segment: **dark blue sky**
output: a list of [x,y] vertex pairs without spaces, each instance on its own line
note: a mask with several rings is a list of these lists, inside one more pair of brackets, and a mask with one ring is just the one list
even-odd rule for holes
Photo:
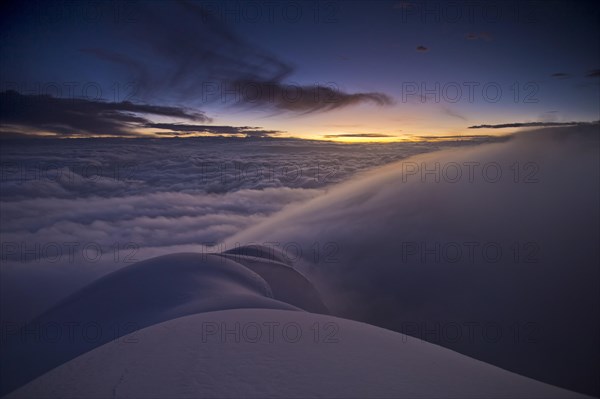
[[[279,131],[281,135],[320,138],[324,135],[386,135],[405,138],[417,135],[508,133],[506,129],[468,130],[471,125],[543,122],[593,121],[599,119],[599,8],[594,3],[549,1],[537,2],[349,1],[215,2],[17,2],[3,5],[1,55],[2,90],[14,90],[26,95],[48,94],[57,97],[149,104],[182,108],[206,114],[202,125],[257,127],[259,131]],[[151,124],[197,123],[161,113],[143,115],[145,121],[121,121],[138,133],[169,133],[169,129],[155,129]],[[3,119],[3,131],[56,133],[58,121],[29,123],[11,114]],[[208,134],[199,124],[196,133]]]

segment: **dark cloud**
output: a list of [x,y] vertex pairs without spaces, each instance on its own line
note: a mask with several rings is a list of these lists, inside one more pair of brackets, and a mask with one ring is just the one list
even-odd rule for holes
[[274,137],[284,133],[284,131],[270,130],[259,129],[255,129],[253,130],[245,130],[240,134],[242,134],[246,137],[267,138]]
[[570,75],[566,73],[561,72],[557,72],[552,74],[551,77],[558,78],[566,78],[570,77]]
[[600,77],[600,69],[590,70],[586,75],[586,77]]
[[273,108],[282,111],[290,111],[303,114],[328,111],[362,103],[370,103],[380,106],[386,106],[394,103],[390,96],[380,93],[346,93],[334,86],[318,85],[305,86],[284,84],[275,82],[265,82],[245,80],[236,82],[230,87],[239,93],[238,103],[253,107],[257,106]]
[[420,45],[416,47],[416,51],[421,52],[427,52],[429,49],[426,47],[422,45]]
[[331,134],[325,135],[322,137],[331,138],[344,138],[342,137],[351,138],[375,138],[392,137],[396,137],[391,135],[386,134],[374,133],[358,133],[356,134]]
[[169,134],[194,134],[198,133],[238,135],[257,137],[269,137],[281,134],[284,131],[268,130],[264,130],[259,127],[241,126],[242,127],[217,125],[199,125],[185,124],[163,123],[150,123],[145,126],[151,128],[170,130]]
[[512,123],[502,124],[488,125],[486,124],[482,125],[470,126],[469,129],[490,128],[496,129],[503,128],[529,127],[548,127],[571,126],[579,126],[594,125],[599,123],[598,121],[592,122],[577,122],[573,121],[571,122],[534,122]]
[[33,130],[33,135],[40,132],[52,133],[58,136],[72,137],[99,136],[136,136],[135,129],[143,127],[151,122],[138,114],[173,117],[193,121],[207,122],[211,120],[204,113],[183,108],[142,104],[135,104],[127,101],[121,102],[109,102],[72,98],[57,98],[47,95],[24,95],[11,90],[0,93],[0,122],[4,125],[21,127],[22,129]]
[[[242,39],[229,29],[209,7],[205,8],[196,3],[182,1],[175,7],[169,2],[169,8],[159,3],[147,3],[140,5],[138,22],[129,27],[128,36],[140,42],[139,49],[146,49],[144,53],[133,56],[120,51],[101,48],[82,49],[87,53],[106,61],[120,65],[128,69],[139,84],[139,94],[146,98],[181,101],[196,103],[219,102],[240,105],[267,107],[281,112],[285,111],[302,113],[333,110],[342,107],[364,103],[373,103],[377,105],[390,105],[392,101],[389,96],[381,93],[347,93],[340,89],[330,87],[314,88],[315,84],[295,85],[285,81],[295,69],[274,55]],[[257,96],[255,88],[260,90]]]

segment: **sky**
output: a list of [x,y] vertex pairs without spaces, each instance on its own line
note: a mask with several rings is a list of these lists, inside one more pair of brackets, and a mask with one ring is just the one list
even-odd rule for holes
[[165,2],[126,1],[104,2],[10,2],[3,4],[0,72],[2,87],[1,137],[29,135],[66,137],[231,135],[235,137],[290,137],[351,141],[421,140],[422,136],[505,134],[529,125],[599,121],[600,58],[599,7],[592,2],[480,2],[399,1]]
[[[600,310],[600,208],[600,31],[600,8],[595,2],[523,1],[272,1],[39,1],[0,1],[0,326],[25,325],[43,311],[112,272],[118,277],[140,269],[138,262],[165,255],[164,265],[180,262],[182,252],[213,256],[244,247],[274,247],[315,285],[332,314],[413,336],[530,378],[591,395],[600,395],[600,317],[589,317]],[[171,290],[150,270],[151,279],[105,303],[130,305],[144,302],[157,312],[130,312],[138,319],[161,313],[149,291],[186,294],[186,283],[213,284],[175,271]],[[74,319],[111,321],[103,307],[89,307],[84,300]],[[504,339],[491,343],[485,335],[470,336],[472,322],[499,327]],[[458,324],[462,339],[428,334],[430,323]],[[513,339],[534,325],[538,340]],[[99,299],[115,291],[100,281]],[[0,367],[11,367],[19,348]],[[18,359],[41,373],[40,364]],[[423,322],[423,336],[410,327]]]

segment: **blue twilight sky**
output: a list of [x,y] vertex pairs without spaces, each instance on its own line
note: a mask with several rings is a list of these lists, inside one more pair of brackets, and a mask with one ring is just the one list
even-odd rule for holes
[[[167,136],[220,134],[269,135],[356,140],[410,139],[415,136],[508,133],[510,128],[467,129],[471,126],[541,122],[556,123],[599,120],[600,57],[599,8],[594,2],[382,1],[285,1],[276,2],[205,1],[197,2],[124,1],[106,2],[10,2],[2,6],[1,70],[2,90],[18,92],[5,98],[1,121],[3,134],[35,134],[73,136],[158,134]],[[99,102],[124,102],[173,108],[154,112],[117,106],[107,111]],[[50,95],[57,98],[81,100],[73,110],[71,103],[39,99],[36,95]],[[75,121],[71,116],[87,111],[99,123]],[[175,108],[203,117],[178,117]],[[121,133],[110,132],[111,125]]]

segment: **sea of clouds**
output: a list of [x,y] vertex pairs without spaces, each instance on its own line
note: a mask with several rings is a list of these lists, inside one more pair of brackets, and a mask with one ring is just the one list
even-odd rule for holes
[[477,145],[477,141],[414,144],[408,143],[378,144],[346,144],[287,139],[207,139],[142,139],[44,140],[4,141],[0,148],[1,162],[0,175],[1,181],[0,210],[2,306],[3,318],[21,321],[28,319],[96,277],[151,256],[185,250],[218,252],[229,249],[222,244],[231,236],[259,223],[282,209],[323,195],[333,186],[367,170],[417,154],[445,147]]
[[1,292],[3,321],[24,322],[99,276],[152,256],[178,252],[219,252],[240,246],[256,244],[276,249],[314,282],[333,314],[412,335],[530,377],[581,392],[597,394],[599,314],[599,210],[600,148],[596,125],[542,129],[496,140],[351,145],[293,140],[263,139],[82,140],[10,142],[2,147],[2,193],[0,202],[2,243]]

